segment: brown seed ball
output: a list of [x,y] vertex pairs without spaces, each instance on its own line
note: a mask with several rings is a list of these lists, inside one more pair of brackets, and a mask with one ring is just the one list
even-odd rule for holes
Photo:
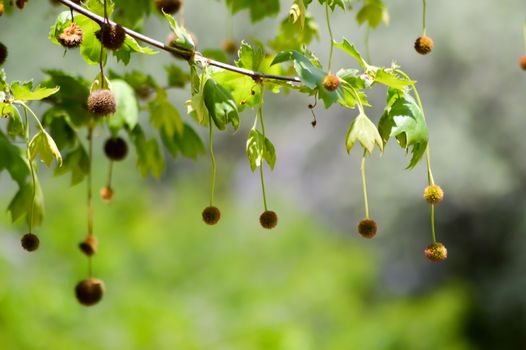
[[75,23],[71,23],[69,26],[64,29],[63,33],[59,36],[58,40],[63,47],[70,48],[75,48],[81,45],[83,38],[84,34],[80,26]]
[[524,56],[521,56],[519,61],[520,67],[524,70],[526,70],[526,55],[522,55]]
[[25,6],[25,5],[28,0],[16,0],[16,5],[21,11]]
[[268,210],[263,212],[260,216],[259,220],[262,227],[266,229],[272,229],[276,227],[278,223],[278,218],[277,214],[273,211]]
[[226,53],[230,55],[234,55],[236,54],[238,50],[238,46],[235,41],[231,39],[228,39],[223,42],[223,49]]
[[422,36],[416,39],[414,46],[415,50],[420,54],[425,55],[431,52],[433,48],[433,40],[429,37],[425,35]]
[[1,17],[4,13],[4,4],[2,3],[0,3],[0,15]]
[[[171,32],[168,36],[167,38],[166,45],[170,47],[174,47],[176,46],[176,42],[178,38],[175,33]],[[195,47],[199,46],[198,45],[198,40],[196,36],[193,32],[189,32],[190,37],[191,37]],[[185,58],[173,52],[171,53],[174,57],[182,59]]]
[[2,43],[0,41],[0,65],[3,65],[8,55],[8,50],[6,46]]
[[38,249],[40,243],[39,238],[35,235],[31,233],[27,233],[22,237],[21,242],[22,247],[27,251],[32,252]]
[[120,137],[110,138],[105,142],[104,149],[105,154],[110,160],[115,161],[119,161],[123,160],[126,156],[128,152],[128,147],[126,141]]
[[106,186],[101,189],[100,194],[102,199],[107,202],[110,202],[112,199],[114,192],[112,188],[108,186]]
[[340,84],[340,80],[339,77],[333,74],[329,74],[324,78],[323,82],[323,86],[326,90],[330,91],[334,91],[337,90]]
[[164,11],[165,13],[174,14],[178,12],[182,4],[182,0],[155,0],[155,3],[159,11]]
[[426,257],[431,261],[434,262],[439,262],[447,259],[447,250],[445,246],[441,243],[437,242],[433,243],[426,247],[425,252]]
[[114,96],[111,90],[106,89],[94,90],[89,96],[87,103],[88,111],[99,117],[103,117],[112,114],[116,113],[116,101]]
[[105,48],[112,50],[117,50],[121,48],[126,38],[126,34],[122,26],[118,25],[113,26],[109,24],[105,23],[101,25],[101,29],[95,33],[96,36]]
[[358,227],[358,231],[361,236],[365,238],[370,239],[374,237],[377,233],[378,229],[377,223],[373,220],[369,219],[364,219],[359,222]]
[[429,204],[433,204],[434,205],[439,203],[443,200],[444,196],[444,192],[440,186],[436,185],[431,185],[427,187],[426,187],[424,191],[424,198]]
[[221,217],[221,213],[219,209],[218,208],[213,206],[209,206],[204,209],[202,213],[202,218],[205,223],[209,225],[214,225],[218,223]]
[[98,241],[94,235],[88,235],[84,241],[79,244],[79,248],[85,255],[90,256],[94,255],[96,253],[98,245]]
[[79,282],[75,288],[75,293],[78,301],[83,305],[87,306],[91,306],[97,304],[102,298],[104,294],[105,288],[104,284],[101,280],[94,278],[89,278]]

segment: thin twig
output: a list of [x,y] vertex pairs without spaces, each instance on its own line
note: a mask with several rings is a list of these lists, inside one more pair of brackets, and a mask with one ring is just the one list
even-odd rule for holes
[[[204,57],[200,52],[193,52],[186,48],[175,45],[169,46],[157,40],[140,33],[134,31],[126,27],[122,27],[128,35],[138,40],[162,50],[166,51],[186,60],[190,60],[192,57],[197,56],[203,57],[209,65],[249,76],[256,80],[265,79],[286,81],[294,83],[301,83],[300,79],[296,77],[291,77],[261,73],[241,68]],[[100,24],[105,22],[104,18],[79,5],[76,4],[70,0],[58,0],[60,3]],[[116,23],[108,20],[106,23],[113,25],[117,25]]]

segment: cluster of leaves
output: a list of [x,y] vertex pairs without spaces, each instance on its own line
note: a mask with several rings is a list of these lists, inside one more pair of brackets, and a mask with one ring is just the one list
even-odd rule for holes
[[[112,136],[126,133],[137,154],[137,166],[141,174],[159,177],[164,169],[165,161],[161,143],[174,159],[180,155],[194,159],[204,151],[204,145],[191,124],[183,120],[177,108],[169,99],[167,88],[184,88],[189,81],[191,88],[191,97],[186,103],[187,112],[199,125],[208,126],[211,122],[221,132],[231,125],[235,132],[241,125],[240,114],[247,108],[254,108],[262,102],[264,90],[274,93],[294,91],[321,99],[326,109],[336,104],[349,109],[358,108],[359,113],[351,123],[346,136],[346,145],[349,153],[357,141],[370,154],[377,146],[381,152],[390,138],[395,138],[403,149],[413,154],[408,168],[414,167],[421,158],[427,147],[427,130],[421,106],[409,93],[414,84],[395,64],[390,67],[377,67],[369,64],[349,41],[335,42],[335,46],[356,60],[358,67],[341,69],[336,74],[341,84],[332,92],[323,87],[323,80],[330,73],[307,47],[313,39],[318,37],[318,25],[307,11],[313,0],[295,0],[287,17],[282,21],[277,36],[265,46],[262,42],[241,43],[235,64],[238,68],[271,75],[297,75],[302,84],[260,78],[209,66],[206,56],[207,50],[191,56],[188,72],[174,64],[166,67],[167,83],[162,85],[151,76],[139,71],[123,73],[109,72],[108,85],[115,95],[118,107],[116,114],[102,121],[95,121],[86,108],[87,97],[104,77],[98,76],[92,81],[60,71],[46,71],[48,78],[33,92],[29,83],[2,83],[2,113],[9,116],[6,135],[0,132],[0,146],[4,155],[0,162],[0,170],[6,169],[21,188],[10,206],[14,220],[24,214],[23,207],[28,208],[28,158],[33,161],[38,153],[48,166],[54,158],[61,160],[60,151],[64,156],[62,166],[55,169],[56,175],[71,174],[71,184],[82,182],[89,170],[89,159],[82,137],[82,130],[98,125],[107,127]],[[88,65],[105,64],[108,58],[95,34],[100,28],[99,24],[83,16],[65,11],[59,14],[50,32],[50,40],[58,45],[58,37],[73,20],[83,29],[84,39],[80,47],[80,55]],[[42,127],[31,142],[28,157],[8,139],[24,138],[26,126],[12,100],[28,101],[44,99],[49,105],[42,118]],[[144,16],[152,12],[152,1],[143,0],[139,1],[116,0],[108,2],[107,13],[121,23],[134,28],[140,27]],[[247,136],[247,154],[252,171],[261,166],[264,160],[273,168],[276,162],[275,146],[254,125]],[[249,8],[253,22],[279,13],[280,0],[255,1],[238,0],[225,0],[233,13]],[[387,105],[378,127],[366,116],[367,90],[379,84],[388,87]],[[381,0],[363,0],[356,14],[358,23],[374,27],[387,20],[388,14]],[[123,48],[112,52],[116,60],[128,66],[133,54],[156,55],[154,50],[141,46],[127,34]],[[169,15],[164,15],[175,37],[176,50],[192,52],[196,49],[192,36]],[[338,8],[348,10],[357,4],[348,0],[318,0],[320,4],[334,11]],[[104,15],[104,2],[100,0],[86,0],[82,5],[98,15]],[[149,114],[150,126],[139,121],[142,112]],[[60,85],[61,91],[52,88]]]

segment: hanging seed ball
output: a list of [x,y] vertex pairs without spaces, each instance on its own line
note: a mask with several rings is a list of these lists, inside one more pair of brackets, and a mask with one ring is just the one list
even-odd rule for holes
[[107,202],[110,202],[112,199],[114,192],[112,188],[108,186],[106,186],[101,189],[100,194],[102,199]]
[[32,252],[38,249],[40,243],[39,238],[35,235],[31,233],[27,233],[22,237],[21,242],[22,247],[27,251]]
[[445,246],[441,243],[437,242],[433,243],[426,247],[425,252],[426,257],[431,261],[434,262],[439,262],[447,259],[447,250]]
[[100,89],[94,91],[89,95],[87,103],[88,111],[99,117],[102,117],[116,113],[116,101],[114,96],[111,90],[105,89]]
[[325,89],[329,91],[333,91],[337,90],[340,84],[340,80],[339,77],[333,74],[329,74],[324,78],[323,83],[323,85]]
[[28,0],[16,0],[16,5],[21,11],[25,6],[25,5]]
[[75,293],[78,301],[83,305],[87,306],[91,306],[96,304],[102,299],[105,289],[104,283],[100,280],[95,278],[88,278],[78,283],[75,288]]
[[178,12],[182,4],[182,0],[155,0],[155,3],[159,11],[163,11],[166,13],[170,14],[174,14]]
[[262,227],[266,229],[272,229],[276,227],[278,222],[278,218],[277,214],[273,211],[268,210],[263,212],[260,216],[259,220]]
[[104,149],[105,154],[110,160],[115,161],[119,161],[123,160],[126,156],[128,152],[128,147],[126,141],[120,137],[110,138],[105,142]]
[[237,53],[238,47],[238,46],[235,41],[231,39],[228,39],[223,42],[223,49],[226,53],[230,55],[234,55]]
[[519,63],[522,69],[525,70],[526,70],[526,55],[524,55],[520,57]]
[[63,33],[59,36],[58,40],[63,47],[70,48],[75,48],[81,45],[83,38],[83,32],[80,26],[75,23],[71,23],[69,26],[64,29]]
[[424,193],[424,198],[429,204],[433,204],[434,205],[439,203],[443,200],[444,196],[444,192],[441,187],[435,184],[436,185],[431,185],[425,188]]
[[374,237],[377,233],[378,229],[377,223],[374,220],[370,219],[364,219],[359,222],[358,227],[358,231],[361,236],[365,238],[370,239]]
[[6,46],[2,43],[0,41],[0,65],[3,65],[8,55],[8,50]]
[[417,38],[415,42],[414,47],[417,52],[422,55],[425,55],[431,52],[433,48],[433,40],[429,37],[425,35],[421,36],[422,37]]
[[2,3],[0,3],[0,15],[1,17],[4,13],[4,4]]
[[209,225],[214,225],[218,223],[221,217],[221,213],[219,209],[218,208],[213,206],[209,206],[204,209],[202,213],[202,218],[205,223]]
[[88,235],[85,240],[80,243],[79,245],[79,249],[87,256],[91,256],[95,254],[97,250],[98,245],[98,241],[94,235]]
[[102,44],[106,48],[112,50],[117,50],[121,48],[124,43],[126,36],[126,34],[122,26],[118,25],[113,26],[107,23],[101,24],[101,29],[95,33],[96,37]]

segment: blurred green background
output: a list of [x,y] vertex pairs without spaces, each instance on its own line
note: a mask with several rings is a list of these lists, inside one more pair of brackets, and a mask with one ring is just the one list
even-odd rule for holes
[[[422,251],[430,240],[428,207],[421,198],[427,180],[424,166],[405,171],[406,157],[391,143],[382,157],[376,155],[368,161],[368,185],[372,216],[379,222],[380,232],[373,241],[364,241],[355,232],[356,223],[363,215],[358,151],[347,157],[344,146],[345,131],[355,115],[344,109],[317,110],[318,128],[310,128],[309,101],[296,94],[266,97],[267,132],[279,151],[276,170],[266,175],[270,207],[278,212],[281,224],[273,231],[262,231],[257,221],[262,208],[258,176],[251,173],[244,155],[244,140],[253,120],[249,110],[242,115],[242,131],[217,137],[218,179],[217,203],[224,215],[218,227],[205,227],[199,215],[208,202],[209,162],[205,156],[196,162],[170,161],[162,180],[141,179],[134,170],[134,155],[115,167],[115,200],[109,205],[96,198],[95,227],[101,250],[94,260],[95,275],[105,281],[108,290],[100,305],[87,309],[77,304],[72,287],[86,275],[86,260],[76,248],[86,231],[85,184],[70,188],[68,178],[55,178],[43,169],[46,210],[45,225],[37,230],[43,244],[36,254],[25,254],[18,243],[26,228],[22,223],[11,224],[6,213],[0,217],[0,349],[218,349],[267,350],[326,349],[522,349],[526,343],[525,212],[526,178],[524,128],[525,75],[518,66],[518,58],[524,51],[522,34],[526,5],[522,0],[502,2],[428,2],[428,34],[435,38],[435,51],[427,57],[417,56],[411,45],[420,32],[421,1],[404,2],[386,1],[391,13],[391,26],[371,32],[372,63],[386,66],[394,59],[418,82],[430,130],[435,179],[446,190],[446,199],[437,209],[437,236],[449,249],[449,260],[439,265],[427,263]],[[60,8],[49,6],[48,1],[30,2],[24,12],[0,20],[0,40],[10,48],[11,55],[5,67],[10,80],[42,79],[42,68],[60,68],[94,78],[98,69],[84,65],[75,51],[66,54],[47,40],[47,32]],[[187,26],[197,34],[201,49],[220,47],[228,28],[221,2],[201,0],[187,3]],[[236,39],[273,37],[279,18],[251,25],[243,12],[234,18]],[[335,14],[335,35],[348,37],[363,49],[364,28],[358,28],[350,14]],[[151,58],[135,58],[132,67],[163,78],[163,65],[173,62],[169,55],[161,54]],[[96,188],[103,187],[107,164],[101,150],[105,133],[97,134]],[[162,41],[169,27],[154,16],[145,23],[145,32]],[[16,188],[4,173],[0,177],[0,206],[6,207]],[[376,88],[368,114],[377,122],[383,108],[385,91]],[[322,24],[322,40],[311,47],[326,62],[327,34]],[[182,113],[188,92],[171,92]],[[335,58],[336,67],[355,66],[342,54]],[[312,6],[316,18],[323,24],[320,6]],[[111,64],[119,72],[125,68]]]

